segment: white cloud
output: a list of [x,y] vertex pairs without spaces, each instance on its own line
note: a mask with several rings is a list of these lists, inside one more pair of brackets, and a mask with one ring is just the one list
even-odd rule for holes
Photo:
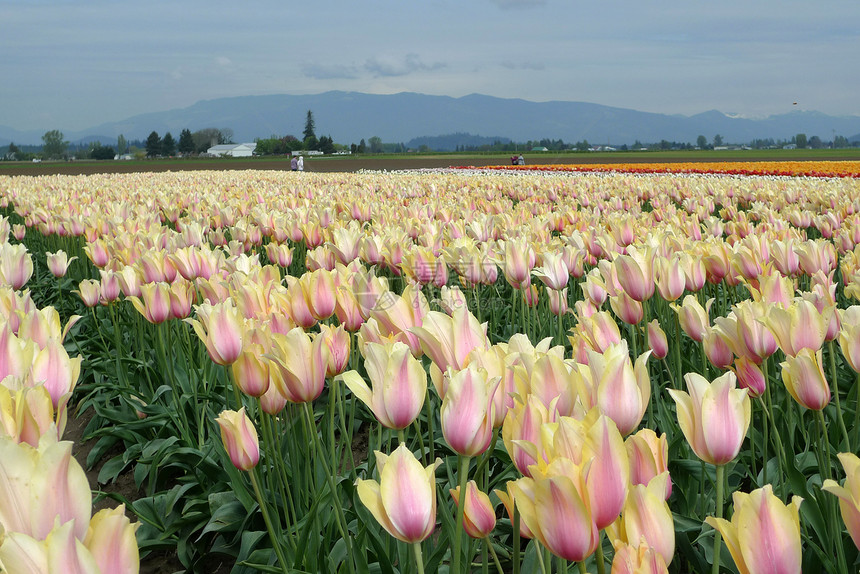
[[387,77],[398,76],[404,76],[419,71],[431,71],[440,69],[447,66],[441,62],[425,63],[417,54],[407,54],[402,59],[389,57],[373,58],[366,61],[363,68],[375,76],[383,76]]

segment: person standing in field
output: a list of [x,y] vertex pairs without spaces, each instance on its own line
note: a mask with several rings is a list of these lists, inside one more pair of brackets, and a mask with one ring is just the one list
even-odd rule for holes
[[523,165],[525,164],[523,155],[521,153],[518,157],[517,161],[518,165]]
[[304,167],[304,163],[303,156],[299,155],[297,161],[297,167],[298,171],[303,171]]
[[298,161],[296,156],[292,156],[290,164],[291,166],[291,170],[293,171],[297,171],[298,167]]

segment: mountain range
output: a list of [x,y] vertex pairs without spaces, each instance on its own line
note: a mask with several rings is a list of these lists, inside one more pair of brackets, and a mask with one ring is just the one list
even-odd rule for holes
[[[619,145],[663,140],[694,143],[700,134],[710,141],[719,133],[725,142],[746,143],[756,139],[789,139],[800,132],[828,141],[835,135],[843,135],[852,140],[860,138],[860,116],[831,116],[815,111],[797,111],[756,119],[734,116],[713,110],[690,116],[660,114],[574,101],[537,102],[475,94],[457,98],[406,92],[388,95],[331,91],[313,95],[277,95],[247,96],[202,100],[188,107],[137,115],[121,121],[104,123],[84,130],[71,132],[63,130],[65,139],[73,143],[98,141],[111,146],[121,133],[127,140],[144,139],[154,130],[160,135],[170,132],[176,139],[183,129],[230,128],[236,142],[250,142],[257,138],[290,135],[301,137],[308,109],[313,112],[317,136],[328,135],[337,143],[350,144],[375,136],[387,143],[405,142],[419,138],[461,133],[523,142],[528,140],[561,139],[568,143],[586,140],[593,144]],[[0,125],[0,144],[40,144],[43,131],[20,131]]]

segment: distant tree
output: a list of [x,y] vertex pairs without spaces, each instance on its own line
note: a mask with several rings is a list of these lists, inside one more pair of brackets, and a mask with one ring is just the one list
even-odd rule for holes
[[334,142],[331,136],[322,136],[319,138],[318,147],[319,151],[321,151],[325,154],[331,154],[335,152]]
[[176,149],[176,141],[170,132],[167,132],[162,140],[161,154],[168,157],[175,155]]
[[383,147],[381,138],[377,136],[374,136],[368,139],[369,149],[370,153],[382,153]]
[[52,130],[47,132],[42,136],[43,144],[42,151],[44,156],[50,158],[58,158],[63,156],[66,152],[70,143],[64,140],[64,136],[62,132],[58,130]]
[[362,154],[366,153],[366,149],[367,149],[366,143],[364,139],[361,139],[359,144],[358,146],[357,153]]
[[221,128],[219,131],[219,144],[231,144],[235,143],[233,137],[234,139],[234,133],[232,128]]
[[575,144],[575,149],[578,151],[587,151],[590,147],[590,146],[587,140],[582,140],[584,141],[580,141]]
[[708,145],[706,137],[703,135],[699,135],[697,138],[697,146],[701,149],[706,149]]
[[353,154],[357,154],[358,152],[358,148],[357,144],[353,143],[351,144],[350,145],[350,152]]
[[315,131],[315,123],[312,111],[308,109],[306,116],[306,120],[304,129],[303,134],[303,139],[306,141],[310,139],[316,140],[317,138]]
[[821,139],[816,135],[815,135],[808,139],[808,147],[812,149],[821,149],[824,145]]
[[199,153],[205,153],[209,148],[221,143],[222,138],[222,134],[220,130],[216,128],[206,128],[192,133],[192,137],[195,146],[195,150]]
[[112,147],[106,146],[102,146],[100,142],[96,142],[92,147],[90,151],[90,158],[97,160],[111,160],[115,158],[116,153]]
[[714,147],[718,147],[723,145],[723,139],[721,135],[720,134],[716,134],[713,139],[713,145]]
[[190,130],[186,128],[181,131],[178,144],[178,152],[183,155],[190,154],[194,153],[195,149],[194,139]]
[[14,160],[18,159],[18,154],[20,153],[20,149],[13,143],[15,142],[10,142],[8,146],[7,151],[4,158],[10,160]]
[[146,148],[146,153],[147,157],[155,157],[161,154],[162,148],[162,141],[160,137],[156,131],[153,131],[148,137],[145,144]]
[[805,133],[798,133],[795,137],[795,143],[798,149],[803,149],[807,147],[807,137]]
[[125,138],[123,134],[120,134],[117,139],[117,154],[125,154],[128,150],[128,143]]
[[845,148],[850,147],[850,143],[846,137],[840,135],[834,136],[833,145],[834,148]]

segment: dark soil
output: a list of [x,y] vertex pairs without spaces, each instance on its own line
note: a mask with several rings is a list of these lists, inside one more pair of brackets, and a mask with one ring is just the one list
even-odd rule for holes
[[[138,499],[142,493],[136,486],[133,476],[133,466],[117,477],[117,481],[107,484],[98,484],[99,472],[104,463],[123,450],[119,444],[106,453],[92,469],[87,469],[86,459],[96,443],[95,439],[85,440],[85,430],[93,416],[93,411],[89,409],[77,415],[73,412],[69,412],[69,419],[62,439],[74,442],[73,455],[85,470],[91,490],[107,494],[116,494],[132,502]],[[172,552],[160,551],[150,553],[141,558],[140,574],[172,574],[186,572],[185,568]],[[228,574],[233,564],[226,564],[216,560],[207,570],[207,574]],[[102,509],[115,507],[120,504],[111,497],[104,497],[93,505],[93,514]],[[134,512],[126,507],[126,514],[132,522],[138,522]]]
[[[277,158],[197,159],[162,159],[142,161],[47,161],[39,163],[4,164],[0,170],[0,175],[16,176],[21,175],[84,175],[100,173],[121,173],[208,170],[267,170],[290,171],[289,161],[281,157]],[[355,172],[361,170],[395,170],[428,169],[469,166],[477,167],[506,165],[510,159],[503,156],[428,156],[414,157],[409,155],[401,157],[390,156],[378,157],[367,156],[358,158],[310,158],[304,163],[306,172]],[[527,164],[554,165],[632,163],[650,163],[744,161],[735,156],[726,156],[722,158],[713,154],[703,154],[700,158],[683,153],[676,156],[663,154],[631,156],[623,153],[615,154],[575,154],[530,156],[526,158]],[[794,156],[780,160],[803,161],[822,161],[823,157],[802,157]],[[770,161],[764,158],[756,157],[753,161]]]

